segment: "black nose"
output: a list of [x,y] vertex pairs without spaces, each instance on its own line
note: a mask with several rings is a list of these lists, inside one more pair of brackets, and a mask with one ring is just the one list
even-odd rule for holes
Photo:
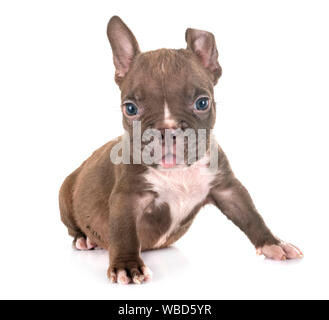
[[176,128],[171,127],[168,127],[164,128],[159,128],[158,130],[160,131],[163,143],[165,141],[166,135],[167,133],[167,138],[173,139],[175,142],[176,138],[176,132],[177,128],[175,127]]

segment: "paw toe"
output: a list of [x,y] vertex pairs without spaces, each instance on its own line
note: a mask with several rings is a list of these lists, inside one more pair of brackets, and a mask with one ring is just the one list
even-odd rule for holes
[[97,245],[90,240],[90,238],[79,237],[81,238],[77,238],[75,242],[73,242],[74,246],[77,250],[91,250],[98,247],[97,246]]
[[302,252],[296,247],[290,244],[283,242],[278,243],[280,244],[274,245],[265,245],[262,247],[257,249],[256,253],[259,255],[263,254],[265,257],[276,260],[281,261],[283,261],[287,259],[291,259],[302,258],[303,256]]
[[148,281],[152,279],[153,274],[151,270],[151,269],[146,266],[142,266],[141,269],[143,273],[144,277],[144,281]]
[[117,276],[117,282],[120,284],[126,285],[130,283],[131,282],[131,278],[128,276],[126,271],[122,269],[120,269],[119,271],[118,269]]
[[91,250],[97,247],[97,245],[91,241],[89,237],[87,237],[86,243],[88,250]]
[[112,283],[116,283],[117,281],[117,274],[113,271],[112,271],[108,273],[108,277],[111,282]]
[[303,253],[295,246],[288,243],[281,242],[283,243],[281,245],[286,254],[288,259],[299,259],[303,258]]
[[132,279],[135,284],[140,284],[142,283],[144,279],[144,275],[136,268],[134,268],[130,270],[130,274]]
[[77,250],[88,250],[87,243],[86,244],[86,239],[82,237],[80,238],[78,238],[75,243],[75,246]]
[[274,260],[281,261],[286,260],[286,255],[284,250],[278,245],[266,245],[261,248],[261,250],[262,254],[266,257]]
[[126,285],[130,283],[137,284],[141,284],[146,281],[148,281],[152,278],[152,274],[151,270],[147,267],[143,265],[138,267],[135,262],[133,268],[129,262],[127,265],[118,267],[117,269],[115,266],[110,266],[108,270],[108,277],[111,282]]

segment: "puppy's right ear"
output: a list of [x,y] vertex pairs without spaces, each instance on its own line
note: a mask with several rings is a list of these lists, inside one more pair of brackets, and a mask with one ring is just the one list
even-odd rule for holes
[[119,87],[124,77],[127,73],[132,63],[136,57],[140,52],[138,44],[133,34],[130,30],[121,19],[117,16],[113,16],[110,20],[108,24],[107,31],[108,38],[110,42],[112,49],[113,55],[113,59],[116,71],[115,72],[115,80]]

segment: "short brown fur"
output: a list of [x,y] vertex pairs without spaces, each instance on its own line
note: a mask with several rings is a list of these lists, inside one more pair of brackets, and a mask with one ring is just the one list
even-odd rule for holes
[[[115,144],[123,140],[121,136],[98,149],[76,170],[66,178],[61,188],[59,198],[61,218],[68,229],[68,233],[76,240],[81,237],[88,237],[92,242],[109,251],[110,258],[109,277],[116,282],[119,270],[125,270],[132,280],[141,275],[144,264],[140,256],[140,251],[153,249],[159,239],[171,226],[171,216],[169,204],[164,203],[159,206],[155,205],[158,195],[150,189],[144,175],[148,168],[145,164],[121,164],[115,165],[111,162],[110,153]],[[164,128],[164,114],[163,109],[166,102],[179,128],[206,129],[208,136],[215,123],[216,110],[213,87],[222,73],[217,60],[218,55],[213,34],[189,28],[186,33],[187,49],[174,50],[170,49],[162,49],[145,53],[141,53],[135,37],[119,17],[113,17],[109,22],[108,35],[112,47],[116,72],[115,79],[121,90],[122,109],[126,100],[133,100],[140,108],[140,113],[134,119],[123,115],[123,125],[126,131],[132,134],[132,120],[141,120],[142,132],[149,128]],[[279,245],[280,241],[272,234],[257,211],[247,191],[235,177],[223,150],[218,146],[218,173],[209,190],[207,198],[193,209],[161,246],[165,247],[175,242],[188,230],[195,216],[202,206],[208,203],[214,204],[247,235],[257,249],[267,245]],[[194,100],[201,95],[208,95],[211,104],[207,112],[197,113],[193,108]]]

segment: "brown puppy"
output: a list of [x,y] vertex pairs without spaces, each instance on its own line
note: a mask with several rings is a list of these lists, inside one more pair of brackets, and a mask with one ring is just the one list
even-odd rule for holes
[[[151,277],[151,272],[144,264],[140,256],[142,250],[166,247],[172,244],[187,231],[200,208],[207,203],[214,204],[247,235],[259,254],[278,260],[303,257],[297,248],[274,237],[257,211],[247,191],[235,177],[223,152],[217,144],[213,147],[211,132],[215,122],[215,106],[213,88],[221,74],[214,36],[208,32],[187,28],[186,35],[187,49],[174,50],[164,49],[142,53],[134,36],[121,19],[115,16],[109,21],[107,33],[113,52],[114,63],[116,70],[115,79],[121,90],[123,121],[126,134],[96,150],[86,161],[65,180],[61,188],[59,198],[61,217],[74,241],[76,248],[82,250],[92,249],[97,246],[109,250],[110,260],[108,275],[111,281],[126,284],[130,282],[139,283]],[[189,137],[185,132],[196,132],[194,143],[189,144]],[[183,162],[178,162],[178,152],[184,147]],[[178,136],[183,134],[183,144],[178,144]],[[160,146],[161,155],[157,158],[156,146]],[[132,141],[142,135],[142,140]]]

